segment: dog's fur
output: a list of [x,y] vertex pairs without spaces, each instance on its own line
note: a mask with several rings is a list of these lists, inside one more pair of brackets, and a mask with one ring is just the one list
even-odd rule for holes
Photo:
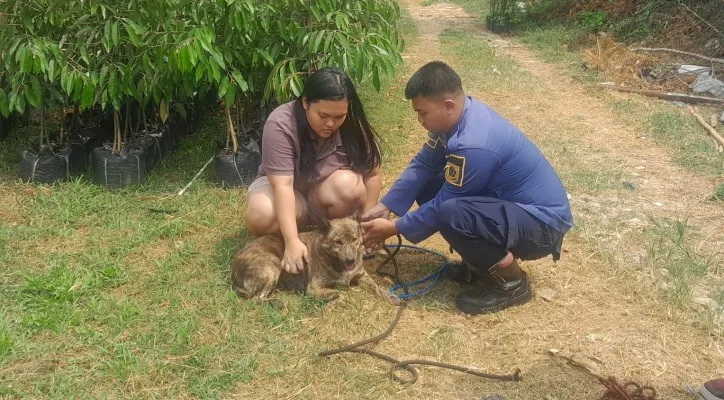
[[253,240],[238,253],[232,265],[231,280],[235,290],[244,297],[256,300],[265,300],[276,287],[285,290],[304,290],[306,277],[306,292],[315,297],[331,300],[338,296],[337,286],[351,286],[362,284],[369,286],[380,296],[386,295],[367,274],[363,266],[363,233],[358,219],[349,217],[328,221],[323,221],[319,229],[298,234],[300,239],[308,249],[309,259],[305,273],[289,274],[280,267],[284,252],[284,241],[281,234],[266,235]]

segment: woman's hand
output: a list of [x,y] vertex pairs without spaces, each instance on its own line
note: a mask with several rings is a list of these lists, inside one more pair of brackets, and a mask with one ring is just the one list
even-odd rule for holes
[[282,259],[281,266],[286,272],[294,274],[302,272],[305,267],[305,263],[309,263],[309,257],[308,250],[304,243],[299,238],[295,238],[286,243],[285,244],[285,251]]

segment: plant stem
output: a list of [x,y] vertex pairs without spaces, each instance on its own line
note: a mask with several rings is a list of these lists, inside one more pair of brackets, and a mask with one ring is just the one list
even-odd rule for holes
[[139,102],[138,106],[137,115],[137,120],[135,128],[135,132],[137,133],[140,131],[141,121],[141,106]]
[[123,138],[124,142],[128,142],[128,133],[130,126],[130,99],[127,99],[126,104],[126,109],[124,125],[124,134]]
[[40,147],[42,148],[44,144],[45,128],[45,108],[44,103],[42,97],[41,100],[40,104],[41,122],[40,143]]
[[148,127],[146,118],[145,109],[145,104],[141,109],[143,121],[144,129],[146,131],[148,131]]
[[121,149],[121,136],[120,123],[119,112],[116,110],[114,110],[114,145],[113,143],[112,153],[117,154]]

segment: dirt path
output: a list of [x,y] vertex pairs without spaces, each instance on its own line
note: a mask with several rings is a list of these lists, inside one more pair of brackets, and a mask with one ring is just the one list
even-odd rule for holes
[[[539,297],[529,305],[494,315],[471,319],[427,310],[411,310],[395,335],[424,343],[429,332],[447,328],[450,344],[442,358],[446,361],[483,366],[492,371],[506,371],[519,366],[528,379],[519,384],[497,384],[441,372],[424,372],[422,381],[405,391],[405,398],[426,397],[431,393],[444,393],[451,398],[479,398],[481,393],[501,393],[508,399],[552,398],[561,399],[595,398],[602,390],[592,375],[550,354],[552,349],[568,352],[589,363],[602,374],[654,384],[662,398],[687,398],[682,389],[685,383],[694,384],[724,374],[724,345],[720,335],[712,335],[693,315],[690,320],[671,309],[660,290],[655,271],[627,268],[630,263],[640,262],[645,250],[629,242],[630,235],[642,233],[647,216],[685,218],[700,230],[701,238],[714,253],[721,252],[724,239],[724,206],[706,201],[716,181],[685,170],[673,163],[671,152],[641,138],[640,132],[621,121],[599,95],[589,91],[554,66],[540,61],[523,45],[486,33],[480,22],[449,2],[424,7],[421,0],[403,0],[420,31],[419,37],[409,48],[404,57],[411,71],[430,60],[441,59],[460,69],[458,61],[444,52],[438,35],[448,28],[462,29],[473,36],[483,36],[499,54],[510,57],[541,86],[527,93],[482,92],[468,81],[469,93],[483,100],[514,122],[535,141],[558,141],[566,144],[568,156],[575,155],[577,165],[590,171],[613,169],[632,179],[638,189],[629,191],[576,192],[571,202],[579,221],[597,221],[597,226],[589,226],[569,236],[565,256],[556,266],[549,259],[526,264],[536,289],[551,288],[556,294],[550,302]],[[424,244],[444,251],[446,244],[435,236]],[[416,153],[420,142],[411,138],[409,155]],[[548,156],[554,165],[566,162],[555,153]],[[421,348],[419,356],[437,357]]]

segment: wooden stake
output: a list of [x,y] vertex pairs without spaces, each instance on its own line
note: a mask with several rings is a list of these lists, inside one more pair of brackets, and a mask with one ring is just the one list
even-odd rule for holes
[[238,150],[238,142],[236,137],[229,107],[226,104],[225,110],[226,108],[227,123],[229,134],[232,142],[233,148],[233,153],[236,154]]
[[701,126],[705,128],[711,137],[713,137],[719,145],[719,148],[716,150],[723,151],[719,149],[724,147],[724,138],[721,137],[715,129],[706,122],[702,116],[697,113],[692,107],[688,107],[690,112],[697,120]]
[[673,93],[639,89],[619,86],[608,83],[598,83],[593,86],[604,89],[610,89],[625,92],[635,93],[671,101],[678,101],[690,104],[703,103],[708,103],[724,105],[724,99],[709,97],[683,94],[681,93]]

